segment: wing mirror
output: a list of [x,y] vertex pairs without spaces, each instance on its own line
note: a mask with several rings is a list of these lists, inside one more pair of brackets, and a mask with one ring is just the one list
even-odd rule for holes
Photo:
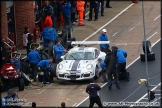
[[61,59],[64,60],[64,56],[61,56]]

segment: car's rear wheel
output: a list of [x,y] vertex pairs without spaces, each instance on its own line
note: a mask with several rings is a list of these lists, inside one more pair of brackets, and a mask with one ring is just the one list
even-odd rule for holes
[[98,66],[96,66],[95,70],[95,74],[94,78],[95,80],[99,78]]

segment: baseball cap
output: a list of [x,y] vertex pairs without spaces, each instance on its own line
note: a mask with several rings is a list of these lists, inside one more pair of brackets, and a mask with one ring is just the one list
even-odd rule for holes
[[107,32],[107,30],[105,29],[103,29],[102,32]]

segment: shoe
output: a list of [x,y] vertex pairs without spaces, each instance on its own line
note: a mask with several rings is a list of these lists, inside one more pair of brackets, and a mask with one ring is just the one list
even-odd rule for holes
[[50,81],[49,83],[54,83],[54,81]]
[[92,21],[92,19],[88,19],[88,21]]
[[34,82],[36,82],[36,79],[34,79]]
[[118,90],[119,88],[120,90],[120,86],[116,86]]
[[103,14],[100,16],[105,16]]
[[94,19],[94,21],[97,21],[99,19]]
[[106,83],[108,81],[102,81],[102,83]]
[[106,8],[113,8],[111,6],[107,6]]
[[108,89],[111,90],[112,84],[109,86],[108,85]]
[[73,25],[75,25],[75,22],[73,22]]
[[29,80],[32,82],[33,82],[33,79]]
[[126,81],[130,81],[129,77],[127,80],[126,78]]

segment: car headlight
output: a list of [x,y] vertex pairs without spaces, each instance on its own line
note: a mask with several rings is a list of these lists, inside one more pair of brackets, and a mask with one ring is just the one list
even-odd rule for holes
[[88,64],[87,67],[88,70],[92,68],[94,66],[92,64]]
[[61,64],[59,64],[58,68],[59,70],[63,69],[63,65]]
[[84,74],[90,74],[90,72],[84,72]]

